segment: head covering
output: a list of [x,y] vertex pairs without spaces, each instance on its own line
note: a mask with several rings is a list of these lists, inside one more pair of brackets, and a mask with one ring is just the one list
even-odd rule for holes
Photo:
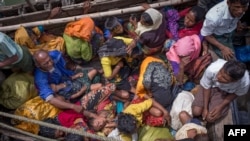
[[98,53],[99,57],[114,56],[112,57],[119,56],[125,56],[127,54],[126,49],[127,46],[126,45],[123,41],[124,40],[119,39],[111,38],[105,42],[104,45],[99,48]]
[[146,10],[145,13],[149,14],[149,15],[151,18],[153,22],[153,25],[151,26],[145,26],[140,23],[142,22],[138,22],[137,29],[135,31],[139,36],[143,33],[147,31],[155,30],[155,29],[159,28],[160,24],[161,25],[163,18],[162,14],[157,10],[152,8],[150,8]]
[[173,61],[179,63],[180,63],[180,56],[190,56],[190,61],[194,60],[195,59],[199,56],[201,48],[201,43],[200,39],[198,35],[194,34],[195,35],[187,36],[186,36],[180,39],[174,44],[166,54],[168,60]]
[[[40,126],[39,134],[42,136],[50,138],[55,138],[55,133],[56,129],[45,126]],[[59,125],[60,125],[59,120],[58,122],[57,118],[48,118],[42,121],[48,123],[52,124]]]
[[195,129],[197,132],[197,134],[207,134],[207,129],[204,127],[200,125],[198,125],[194,123],[187,123],[183,125],[177,132],[175,136],[176,141],[177,140],[180,140],[186,138],[188,138],[187,133],[188,130]]
[[39,26],[32,28],[33,33],[37,36],[40,37],[41,35],[44,31],[44,27],[40,25]]
[[105,28],[109,30],[113,30],[116,26],[120,24],[119,20],[117,19],[119,18],[114,17],[110,17],[106,19],[105,24]]

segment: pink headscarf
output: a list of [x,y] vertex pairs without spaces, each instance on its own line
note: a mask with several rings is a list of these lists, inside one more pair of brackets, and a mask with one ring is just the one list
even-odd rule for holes
[[190,56],[190,61],[191,61],[199,57],[200,52],[201,48],[201,43],[200,39],[198,35],[194,34],[195,35],[187,36],[186,36],[178,40],[170,49],[166,54],[168,60],[176,62],[179,64],[180,62],[180,56]]

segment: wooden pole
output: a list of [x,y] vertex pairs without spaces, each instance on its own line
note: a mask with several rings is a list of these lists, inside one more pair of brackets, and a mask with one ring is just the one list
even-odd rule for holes
[[[84,15],[69,17],[57,19],[53,19],[40,21],[25,23],[15,25],[7,26],[0,27],[0,31],[9,31],[18,29],[21,26],[28,27],[32,27],[40,25],[48,25],[64,23],[75,21],[88,16],[94,19],[95,18],[105,17],[131,13],[143,11],[144,10],[142,6],[137,6],[133,7],[125,8],[122,9],[109,11],[93,13]],[[149,5],[153,8],[156,8],[165,6],[170,5],[177,5],[188,2],[195,1],[193,0],[169,0],[167,1],[160,2],[152,4]]]

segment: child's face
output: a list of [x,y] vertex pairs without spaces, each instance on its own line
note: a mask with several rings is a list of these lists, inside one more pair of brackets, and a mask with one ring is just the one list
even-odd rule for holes
[[117,34],[123,33],[123,28],[121,24],[119,24],[113,29],[113,33],[114,32]]
[[185,27],[189,28],[190,27],[194,26],[196,23],[195,18],[195,14],[191,11],[189,11],[186,15],[184,19],[184,23]]
[[64,132],[60,130],[56,130],[55,132],[55,136],[56,140],[58,138],[64,137],[66,135],[65,132]]
[[235,81],[223,70],[225,69],[221,69],[217,75],[216,78],[217,76],[217,81],[221,83],[229,83]]
[[103,127],[104,129],[104,125],[105,126],[107,122],[106,118],[102,117],[103,116],[99,116],[95,118],[93,122],[93,126],[92,124],[94,130],[96,131],[100,131]]

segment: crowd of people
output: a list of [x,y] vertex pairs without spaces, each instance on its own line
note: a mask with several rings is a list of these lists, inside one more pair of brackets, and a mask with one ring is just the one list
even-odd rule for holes
[[[43,26],[31,28],[20,27],[16,31],[13,39],[4,33],[0,32],[0,67],[3,72],[10,71],[7,78],[1,77],[1,89],[0,104],[9,109],[14,110],[14,114],[69,128],[72,128],[101,136],[115,138],[124,141],[150,140],[155,141],[208,141],[212,140],[208,135],[207,125],[223,119],[230,109],[230,104],[238,97],[248,93],[250,83],[249,74],[245,63],[238,60],[235,54],[233,43],[233,36],[235,32],[240,32],[248,28],[240,20],[249,7],[249,0],[198,0],[197,5],[183,9],[177,9],[173,6],[168,6],[158,9],[152,8],[147,4],[143,4],[144,11],[138,16],[132,14],[128,21],[114,16],[107,17],[103,27],[99,27],[91,17],[85,17],[77,21],[71,22],[66,25],[62,37],[47,33]],[[64,132],[59,129],[13,120],[13,126],[45,137],[73,141],[88,140],[92,141],[93,139],[74,134]],[[85,64],[98,60],[100,67],[85,68]],[[19,75],[28,75],[21,84],[15,81]],[[24,92],[18,96],[14,94]],[[90,6],[87,1],[85,6]],[[23,83],[28,83],[25,88]],[[28,81],[31,77],[33,81]]]

